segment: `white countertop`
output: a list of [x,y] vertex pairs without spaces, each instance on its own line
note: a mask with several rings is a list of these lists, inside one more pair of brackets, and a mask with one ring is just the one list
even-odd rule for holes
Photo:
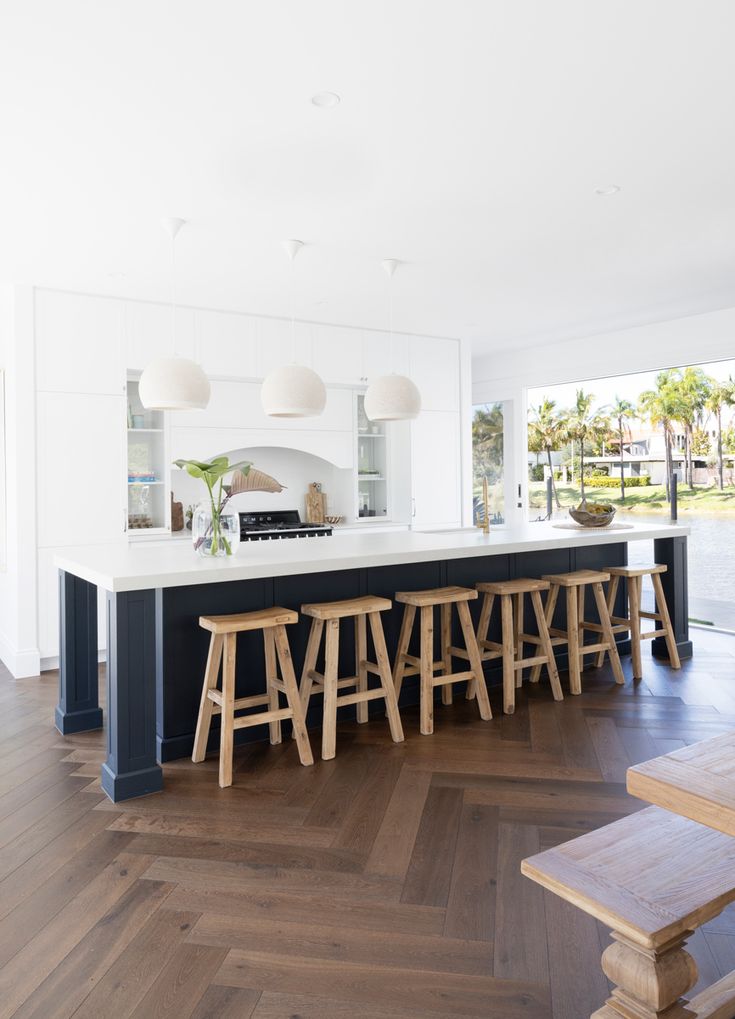
[[487,536],[478,530],[461,530],[431,533],[411,532],[336,534],[330,537],[294,539],[242,543],[232,558],[206,559],[196,554],[188,542],[177,542],[164,546],[146,547],[145,543],[90,546],[66,549],[54,557],[56,566],[106,590],[116,592],[234,581],[490,555],[497,555],[689,535],[689,528],[684,525],[634,525],[629,529],[561,530],[548,523],[533,523],[511,528],[496,527]]

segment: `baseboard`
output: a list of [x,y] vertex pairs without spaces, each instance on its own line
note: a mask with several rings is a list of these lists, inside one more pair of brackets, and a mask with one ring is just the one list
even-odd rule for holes
[[8,640],[5,634],[0,633],[0,659],[15,679],[34,677],[39,676],[41,671],[41,663],[39,648],[18,650]]

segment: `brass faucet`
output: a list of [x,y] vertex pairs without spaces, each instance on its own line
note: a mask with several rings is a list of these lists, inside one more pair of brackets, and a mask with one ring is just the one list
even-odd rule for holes
[[489,524],[489,497],[487,477],[486,476],[483,480],[483,520],[476,523],[476,527],[482,530],[484,534],[488,534],[490,529]]

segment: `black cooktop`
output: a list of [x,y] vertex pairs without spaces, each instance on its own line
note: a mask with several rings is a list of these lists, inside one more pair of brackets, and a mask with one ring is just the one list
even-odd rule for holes
[[241,541],[254,540],[266,540],[278,538],[290,538],[316,536],[328,536],[332,534],[332,526],[325,524],[308,524],[301,521],[298,510],[281,510],[279,511],[264,511],[239,514],[240,522]]

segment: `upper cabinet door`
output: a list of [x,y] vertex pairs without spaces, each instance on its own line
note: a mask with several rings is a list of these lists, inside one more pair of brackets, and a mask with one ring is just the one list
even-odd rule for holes
[[125,386],[125,367],[123,357],[123,303],[117,299],[85,296],[77,294],[38,290],[35,294],[35,317],[37,361],[37,386],[40,391],[80,393],[121,394]]
[[362,330],[317,324],[314,328],[314,344],[313,367],[326,383],[357,385],[365,384],[366,378],[363,363]]
[[455,411],[459,409],[460,363],[459,341],[455,340],[424,337],[411,337],[409,342],[410,346],[410,375],[422,394],[422,410],[441,411]]
[[364,331],[362,343],[363,347],[363,373],[368,383],[383,375],[394,373],[399,374],[408,374],[409,370],[408,342],[406,336],[394,336],[392,342],[390,336],[380,332]]
[[237,378],[256,378],[258,373],[257,319],[244,315],[212,311],[196,311],[196,322],[199,360],[206,373],[210,375]]
[[415,525],[459,525],[461,521],[461,459],[459,417],[457,413],[425,411],[411,425],[412,459],[412,481]]
[[130,301],[125,303],[125,367],[129,370],[142,370],[153,360],[160,357],[171,357],[175,351],[180,357],[195,358],[194,329],[194,311],[186,308],[176,308],[176,329],[174,338],[171,307],[166,305],[134,301]]

